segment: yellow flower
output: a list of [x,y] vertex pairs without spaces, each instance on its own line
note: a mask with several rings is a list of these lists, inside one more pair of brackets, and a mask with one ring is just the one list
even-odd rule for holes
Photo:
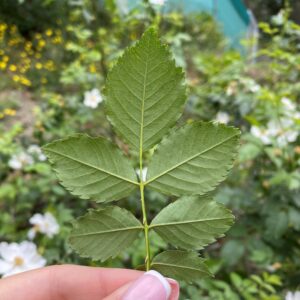
[[52,39],[53,44],[61,44],[62,42],[62,38],[59,36],[57,36]]
[[43,48],[46,44],[45,40],[41,39],[38,43],[38,47],[41,48]]
[[20,76],[16,75],[15,75],[12,77],[13,81],[18,82],[20,81]]
[[44,77],[41,78],[41,83],[44,84],[45,84],[49,81]]
[[46,35],[50,37],[51,35],[52,37],[53,31],[51,29],[47,29],[49,30],[46,30]]
[[0,54],[1,56],[4,55],[5,52],[1,49],[0,50]]
[[45,64],[44,66],[45,68],[46,69],[50,71],[53,71],[55,69],[54,62],[52,60],[48,60]]
[[7,28],[7,24],[3,23],[1,23],[0,26],[0,31],[4,32],[4,30],[5,32]]
[[31,86],[31,84],[30,80],[26,79],[28,78],[23,77],[22,76],[20,80],[21,84],[28,86]]
[[16,110],[10,109],[11,108],[7,108],[4,110],[4,114],[11,116],[14,116],[16,114]]
[[20,53],[20,57],[24,58],[27,57],[27,53],[23,51]]
[[32,48],[32,43],[30,41],[26,41],[28,42],[25,42],[25,50],[28,51]]
[[40,53],[36,53],[35,56],[35,58],[40,59],[41,58],[41,54]]
[[39,70],[42,69],[43,65],[42,67],[42,64],[38,62],[38,63],[35,64],[35,68]]
[[17,70],[17,66],[13,64],[9,66],[9,70],[13,72],[15,72]]
[[8,62],[9,61],[9,57],[8,56],[4,56],[2,60],[4,61],[2,62]]
[[93,64],[92,63],[89,67],[89,71],[92,73],[96,73],[97,69],[96,71],[96,66]]
[[6,62],[0,62],[0,69],[3,70],[5,69],[7,65]]

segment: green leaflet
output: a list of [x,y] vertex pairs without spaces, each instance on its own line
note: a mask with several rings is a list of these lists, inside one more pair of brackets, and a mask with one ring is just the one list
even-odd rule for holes
[[104,261],[110,257],[114,257],[122,251],[132,244],[132,242],[136,239],[143,228],[142,224],[129,212],[127,210],[114,206],[108,207],[97,210],[90,210],[85,216],[81,217],[74,223],[74,227],[69,238],[69,242],[72,248],[83,257],[89,257],[96,260]]
[[144,34],[141,40],[125,51],[124,55],[120,58],[115,66],[110,72],[107,79],[105,92],[106,96],[105,105],[108,117],[114,128],[129,144],[136,151],[146,151],[156,144],[176,121],[180,117],[186,97],[185,92],[185,86],[183,85],[184,75],[181,68],[176,67],[169,51],[166,46],[161,44],[156,33],[153,29],[149,29]]
[[189,197],[176,201],[165,208],[155,217],[150,226],[153,229],[167,242],[180,248],[200,250],[205,246],[215,241],[215,239],[222,236],[230,227],[233,223],[233,215],[222,205],[214,201],[208,196],[196,196],[192,197]]
[[193,252],[189,252],[176,250],[170,250],[161,253],[154,257],[151,266],[152,269],[156,270],[164,275],[178,280],[182,280],[188,282],[192,282],[211,275],[209,271],[202,258],[198,257],[197,253]]
[[145,185],[161,192],[174,195],[202,195],[214,189],[225,177],[233,164],[233,160],[235,156],[240,133],[238,129],[219,124],[200,122],[196,122],[184,126],[178,130],[171,133],[168,137],[163,140],[154,154],[149,166]]
[[72,194],[77,195],[84,199],[92,199],[100,202],[116,200],[127,196],[138,186],[137,179],[135,172],[129,161],[125,158],[117,147],[108,141],[101,137],[93,138],[86,135],[78,134],[43,146],[43,150],[53,165],[59,179],[64,187],[69,190]]

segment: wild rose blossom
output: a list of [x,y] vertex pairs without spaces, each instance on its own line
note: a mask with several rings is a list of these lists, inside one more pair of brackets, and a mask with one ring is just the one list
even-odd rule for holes
[[99,90],[95,88],[90,91],[85,92],[84,95],[84,102],[83,102],[85,106],[89,107],[94,109],[98,107],[98,106],[103,100],[102,96]]
[[0,243],[0,274],[4,277],[10,276],[16,274],[26,271],[35,269],[43,267],[46,265],[46,259],[44,258],[38,253],[36,245],[33,243],[28,241],[24,241],[19,244],[17,243],[10,243],[4,242]]
[[34,155],[32,156],[36,156],[40,161],[44,161],[46,160],[46,156],[43,153],[41,149],[38,145],[34,144],[33,144],[29,146],[27,150],[28,153]]
[[28,235],[28,239],[33,239],[36,235],[37,233],[41,233],[46,235],[47,237],[51,238],[56,234],[59,232],[59,228],[60,228],[58,223],[54,216],[51,213],[47,212],[44,215],[40,214],[36,214],[31,217],[29,221],[29,223],[33,225],[33,227],[29,230]]
[[13,155],[8,162],[9,167],[15,170],[19,170],[28,165],[30,165],[34,163],[32,156],[25,152],[20,152],[20,153]]
[[228,113],[220,111],[220,112],[217,113],[216,117],[216,121],[223,124],[228,124],[229,120],[230,122],[230,117]]

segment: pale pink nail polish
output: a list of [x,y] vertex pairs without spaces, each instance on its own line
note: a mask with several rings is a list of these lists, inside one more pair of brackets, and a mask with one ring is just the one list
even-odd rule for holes
[[123,297],[122,300],[168,300],[170,296],[171,292],[171,287],[168,281],[161,274],[156,271],[151,271],[147,272],[143,275],[136,281],[130,286],[128,290]]

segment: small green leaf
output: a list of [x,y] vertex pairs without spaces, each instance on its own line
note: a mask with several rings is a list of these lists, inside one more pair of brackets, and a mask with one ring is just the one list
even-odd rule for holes
[[189,252],[176,250],[170,250],[161,253],[156,256],[153,260],[151,264],[151,268],[161,273],[166,276],[179,280],[190,282],[196,281],[204,277],[211,275],[207,267],[202,258],[198,257],[197,253],[193,252]]
[[200,250],[205,246],[215,241],[215,239],[222,236],[230,227],[233,223],[234,216],[222,205],[215,202],[209,197],[202,197],[196,196],[182,199],[171,204],[165,208],[155,217],[150,226],[152,228],[167,242],[180,248],[189,249],[195,249]]
[[110,142],[101,137],[93,138],[86,135],[78,134],[64,139],[58,140],[43,147],[44,152],[54,166],[53,167],[56,172],[59,179],[64,187],[69,190],[72,194],[77,195],[84,199],[92,199],[101,202],[116,200],[128,196],[138,185],[136,175],[134,170],[129,161],[124,157],[119,149]]
[[161,192],[178,196],[183,195],[193,195],[197,194],[202,195],[214,189],[220,182],[224,180],[230,168],[232,167],[237,148],[240,133],[238,129],[220,124],[207,123],[203,122],[196,122],[184,126],[178,130],[172,132],[169,137],[163,140],[154,154],[149,166],[145,185]]
[[90,210],[85,216],[81,217],[73,224],[74,226],[69,239],[70,246],[80,255],[83,257],[88,257],[97,260],[104,261],[110,257],[114,257],[129,246],[131,245],[143,228],[142,224],[127,210],[114,206],[109,206],[102,209],[94,210]]
[[153,29],[149,29],[144,34],[140,41],[125,51],[124,55],[120,58],[115,66],[110,72],[107,79],[105,92],[106,96],[105,105],[108,117],[114,128],[129,144],[134,150],[143,152],[149,149],[159,141],[180,116],[186,99],[184,82],[184,75],[181,68],[176,67],[168,48],[160,42],[156,33]]

